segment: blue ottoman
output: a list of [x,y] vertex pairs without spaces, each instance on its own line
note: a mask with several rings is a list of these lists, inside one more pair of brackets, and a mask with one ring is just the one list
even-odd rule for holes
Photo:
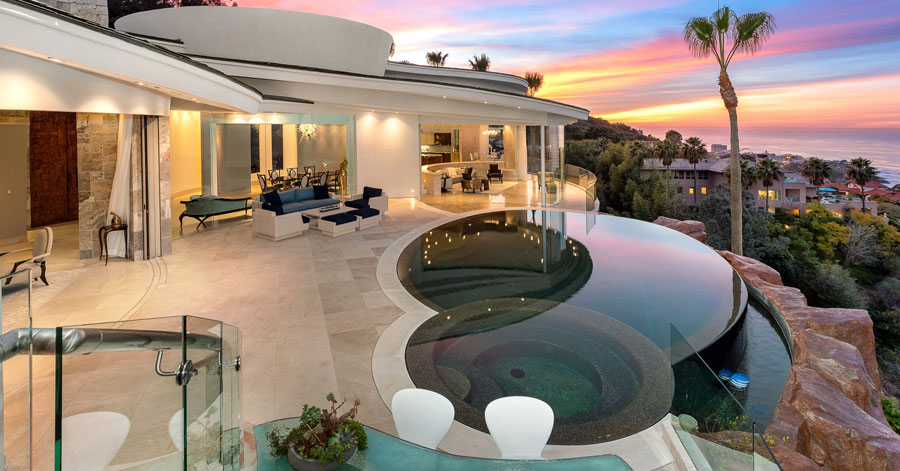
[[349,213],[339,213],[321,218],[318,227],[321,232],[332,237],[342,235],[353,232],[359,227],[358,219],[357,216]]
[[361,208],[348,213],[359,218],[359,226],[360,230],[378,225],[382,218],[380,210],[369,207]]

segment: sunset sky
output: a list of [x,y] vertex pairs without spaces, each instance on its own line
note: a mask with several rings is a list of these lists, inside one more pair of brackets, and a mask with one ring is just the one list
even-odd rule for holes
[[[690,16],[708,16],[717,6],[716,2],[671,0],[583,1],[449,0],[445,1],[399,0],[372,1],[238,0],[241,6],[280,8],[334,15],[375,25],[392,33],[398,49],[393,59],[424,63],[424,53],[431,50],[449,51],[447,66],[465,67],[470,56],[486,52],[492,61],[491,70],[516,74],[537,70],[545,74],[545,84],[538,96],[584,106],[597,116],[653,130],[676,122],[685,127],[719,127],[727,118],[716,89],[717,70],[712,61],[692,58],[681,40],[682,27]],[[777,32],[756,57],[736,59],[729,70],[740,98],[739,116],[742,126],[811,129],[832,128],[883,129],[900,127],[900,0],[839,1],[835,0],[801,1],[756,0],[727,2],[739,12],[767,10],[776,16]]]

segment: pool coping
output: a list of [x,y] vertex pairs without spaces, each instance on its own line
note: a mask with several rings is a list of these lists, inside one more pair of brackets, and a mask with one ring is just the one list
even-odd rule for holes
[[[424,232],[457,219],[490,212],[540,209],[552,211],[557,209],[516,206],[499,209],[491,208],[453,214],[424,224],[400,236],[385,249],[376,266],[376,278],[386,297],[404,313],[384,330],[378,339],[372,355],[372,374],[378,393],[390,411],[393,395],[402,389],[415,387],[407,370],[405,358],[406,345],[416,328],[437,313],[410,294],[403,286],[397,274],[397,263],[404,249]],[[619,456],[635,469],[658,469],[680,461],[684,450],[667,439],[671,426],[671,414],[667,414],[657,423],[630,436],[607,442],[588,445],[547,445],[543,455],[549,459],[569,458],[605,454],[614,454]],[[440,444],[440,449],[449,453],[466,456],[496,458],[500,456],[499,450],[489,435],[454,420],[446,437]],[[558,209],[562,211],[594,215],[605,215],[593,211]]]

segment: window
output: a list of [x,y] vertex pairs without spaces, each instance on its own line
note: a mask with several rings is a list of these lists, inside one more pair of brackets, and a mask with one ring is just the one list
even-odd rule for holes
[[689,190],[689,194],[692,195],[694,194],[694,189],[695,188],[691,187],[687,190]]
[[698,179],[704,180],[708,180],[708,171],[706,171],[700,170],[702,171],[698,171]]
[[[768,200],[779,200],[779,194],[778,190],[768,190]],[[758,190],[758,200],[764,200],[767,198],[767,194],[765,190]]]
[[682,170],[676,170],[674,173],[674,178],[677,179],[684,179],[684,171]]
[[679,186],[676,190],[677,190],[676,193],[679,194],[683,194],[683,187]]
[[706,195],[707,193],[707,187],[701,187],[701,194]]

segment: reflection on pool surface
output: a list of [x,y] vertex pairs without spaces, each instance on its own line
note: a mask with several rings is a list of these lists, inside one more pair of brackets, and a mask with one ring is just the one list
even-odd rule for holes
[[667,356],[645,336],[620,322],[596,312],[557,302],[524,298],[501,298],[471,303],[444,311],[425,322],[411,335],[406,352],[406,364],[415,386],[439,392],[453,403],[458,421],[485,432],[484,410],[491,401],[505,396],[522,395],[538,398],[549,404],[554,411],[555,423],[550,444],[588,444],[618,439],[638,432],[656,423],[670,410],[673,380]]
[[687,236],[654,224],[611,216],[560,211],[516,210],[485,213],[459,219],[430,230],[407,246],[398,262],[398,273],[405,288],[421,302],[438,311],[478,301],[497,298],[531,298],[561,302],[607,315],[642,333],[664,350],[670,344],[670,325],[674,324],[698,350],[710,345],[739,320],[746,304],[746,292],[743,283],[728,263],[707,246]]

